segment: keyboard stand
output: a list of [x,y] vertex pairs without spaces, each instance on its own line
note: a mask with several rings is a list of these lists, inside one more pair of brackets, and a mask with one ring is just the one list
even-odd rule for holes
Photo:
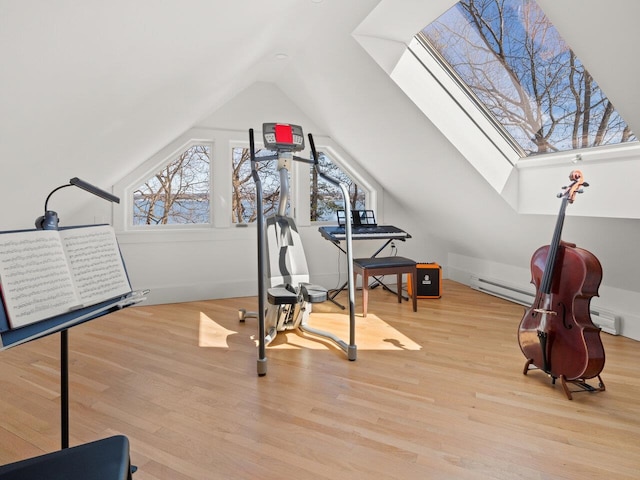
[[[357,235],[352,235],[352,240],[385,240],[384,244],[377,249],[370,257],[374,258],[388,246],[392,241],[404,241],[412,236],[407,233],[400,230],[401,234],[394,235],[392,232],[387,236],[380,238],[373,236],[364,236],[359,238]],[[333,227],[320,227],[319,230],[323,237],[331,242],[341,251],[346,254],[346,252],[340,244],[340,238],[335,237],[332,232]],[[343,310],[347,308],[334,299],[345,289],[348,284],[348,278],[340,287],[330,292],[327,299]],[[397,295],[397,292],[393,290],[382,282],[379,278],[373,277],[375,281],[369,288],[372,289],[380,285],[386,290]],[[407,295],[401,294],[405,301],[409,299]],[[389,227],[394,230],[398,231],[397,227]]]

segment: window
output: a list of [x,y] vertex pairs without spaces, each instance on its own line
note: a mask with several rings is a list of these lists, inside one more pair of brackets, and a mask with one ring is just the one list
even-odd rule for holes
[[[182,234],[208,236],[215,230],[220,234],[221,229],[254,223],[257,217],[255,184],[251,174],[251,164],[246,131],[214,130],[207,128],[194,128],[181,135],[143,163],[114,185],[114,193],[122,199],[122,208],[113,208],[113,222],[119,231],[147,235],[160,239],[163,235],[155,233],[164,231],[177,238],[185,238]],[[358,208],[364,208],[363,190],[366,190],[366,207],[376,209],[378,185],[364,173],[359,172],[355,162],[331,138],[320,138],[324,156],[322,163],[332,176],[340,176],[340,170],[357,182],[354,198],[359,198]],[[291,165],[290,190],[287,208],[299,227],[310,226],[310,163],[293,161]],[[278,213],[280,201],[280,176],[277,170],[278,160],[274,158],[275,152],[257,145],[258,170],[262,185],[265,217]],[[320,205],[332,202],[338,193],[329,193],[328,186],[320,186],[319,190],[326,198],[320,201]],[[332,213],[328,213],[324,219],[334,220]],[[330,164],[340,165],[340,169],[335,170]],[[340,179],[351,184],[347,176]],[[222,157],[229,160],[212,162]],[[335,211],[335,203],[331,207]]]
[[[232,151],[232,223],[251,223],[256,221],[257,213],[255,208],[256,200],[256,187],[251,170],[251,160],[249,148],[234,147]],[[279,207],[280,185],[279,175],[277,171],[277,158],[258,162],[257,167],[262,186],[263,206],[264,215],[267,216],[276,213]],[[255,153],[256,158],[272,155],[276,152],[264,149],[257,149]]]
[[211,146],[202,144],[196,144],[189,147],[153,176],[133,191],[133,225],[210,224],[210,164]]
[[635,136],[582,64],[533,0],[462,0],[416,35],[419,44],[438,61],[505,140],[523,157],[591,147],[638,141]]
[[[232,223],[251,223],[256,221],[257,213],[255,209],[256,195],[255,183],[251,174],[250,148],[237,147],[232,149]],[[336,220],[336,211],[344,208],[342,194],[340,189],[318,176],[316,170],[311,167],[309,176],[310,182],[310,221],[327,221]],[[277,158],[258,162],[258,173],[261,180],[263,192],[263,210],[265,216],[273,215],[278,211],[280,198],[280,180],[277,168]],[[346,173],[323,152],[319,152],[319,163],[322,171],[332,177],[348,185],[352,209],[365,209],[366,193]],[[255,151],[256,158],[275,155],[274,151],[259,149]]]
[[[310,191],[310,221],[337,221],[337,216],[336,211],[344,209],[344,202],[341,189],[321,178],[317,173],[315,168],[311,168],[310,177],[311,186]],[[351,209],[365,209],[366,201],[366,193],[336,164],[323,152],[318,152],[318,159],[320,170],[324,173],[337,180],[348,185]]]

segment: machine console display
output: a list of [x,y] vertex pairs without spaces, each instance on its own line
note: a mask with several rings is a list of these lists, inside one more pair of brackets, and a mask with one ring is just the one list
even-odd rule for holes
[[304,138],[302,128],[297,125],[274,123],[263,123],[263,135],[265,148],[272,150],[283,151],[299,151],[304,149]]

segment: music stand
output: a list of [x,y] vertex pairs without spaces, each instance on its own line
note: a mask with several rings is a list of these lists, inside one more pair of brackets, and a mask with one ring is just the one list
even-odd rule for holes
[[[68,328],[99,317],[120,309],[143,301],[148,291],[132,292],[129,284],[129,291],[103,301],[22,326],[12,327],[9,321],[4,301],[0,310],[0,349],[2,350],[55,333],[60,332],[61,404],[61,449],[69,448],[69,403]],[[44,215],[36,219],[36,230],[6,232],[2,233],[34,233],[38,230],[59,230],[57,213],[47,209],[48,202],[52,194],[58,190],[70,186],[77,186],[93,194],[112,202],[119,203],[119,198],[75,177],[70,182],[55,189],[49,194],[45,202]],[[120,255],[123,269],[124,264]]]

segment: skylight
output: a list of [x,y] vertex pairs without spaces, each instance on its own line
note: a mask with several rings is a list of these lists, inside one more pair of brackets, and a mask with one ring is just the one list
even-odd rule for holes
[[468,115],[483,116],[483,121],[473,120],[478,126],[488,122],[496,131],[484,134],[500,140],[491,140],[496,146],[505,141],[521,158],[544,154],[637,141],[636,135],[632,132],[592,77],[541,10],[533,0],[462,0],[417,34],[416,41],[447,71],[466,99],[456,101],[460,104],[471,103],[477,111]]

